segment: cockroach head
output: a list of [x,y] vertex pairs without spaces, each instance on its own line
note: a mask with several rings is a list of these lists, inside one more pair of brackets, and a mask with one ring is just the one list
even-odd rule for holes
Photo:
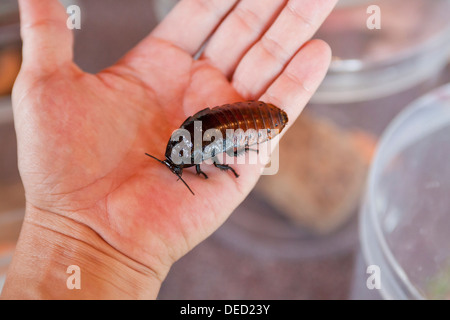
[[168,158],[165,160],[161,160],[147,153],[144,153],[148,156],[167,166],[185,185],[193,195],[195,195],[194,193],[185,181],[183,180],[181,176],[182,174],[182,167],[178,165],[174,164],[172,160]]
[[167,159],[162,162],[172,171],[172,172],[178,176],[180,176],[182,173],[182,167],[173,163],[171,159]]

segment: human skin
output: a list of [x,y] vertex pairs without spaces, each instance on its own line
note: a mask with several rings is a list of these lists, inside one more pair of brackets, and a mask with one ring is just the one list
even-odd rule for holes
[[[3,299],[154,299],[172,264],[216,230],[249,193],[259,178],[261,166],[255,165],[235,165],[240,176],[237,180],[231,172],[221,172],[213,166],[203,164],[202,169],[209,177],[208,181],[186,169],[183,177],[194,191],[195,196],[163,165],[145,156],[146,152],[162,158],[170,135],[187,117],[204,108],[237,101],[256,99],[277,105],[288,113],[290,125],[294,122],[324,77],[330,62],[330,49],[323,41],[310,39],[334,6],[337,0],[242,0],[235,6],[237,0],[183,0],[151,33],[114,65],[96,74],[85,73],[73,63],[73,35],[66,26],[67,14],[57,0],[20,0],[23,64],[13,90],[13,106],[18,148],[19,168],[26,195],[26,216],[2,294]],[[81,289],[69,290],[66,285],[67,267],[75,264],[81,269]],[[192,58],[209,37],[208,43],[199,59]]]

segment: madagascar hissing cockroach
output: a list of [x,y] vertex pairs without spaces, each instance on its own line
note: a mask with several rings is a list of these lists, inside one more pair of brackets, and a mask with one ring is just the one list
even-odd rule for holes
[[[184,168],[195,166],[197,174],[202,175],[207,179],[207,175],[200,169],[200,162],[212,158],[214,165],[221,170],[231,170],[237,179],[238,175],[233,168],[225,164],[220,164],[217,158],[218,154],[225,152],[229,155],[236,156],[250,150],[250,146],[261,143],[271,139],[283,130],[288,121],[288,116],[284,111],[272,104],[259,101],[246,101],[204,109],[189,117],[185,120],[178,130],[184,129],[189,137],[195,137],[196,123],[201,123],[200,131],[205,133],[212,129],[219,133],[221,140],[203,139],[199,142],[193,142],[181,135],[181,139],[177,139],[172,136],[167,145],[165,155],[166,160],[160,160],[146,152],[146,155],[166,165],[186,186],[193,195],[194,193],[181,177]],[[254,134],[246,134],[244,139],[229,135],[230,129],[234,132],[254,132]],[[184,155],[184,161],[180,160]]]

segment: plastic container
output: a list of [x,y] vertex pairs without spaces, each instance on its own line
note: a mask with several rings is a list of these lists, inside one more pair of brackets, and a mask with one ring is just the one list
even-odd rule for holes
[[[448,60],[450,49],[450,21],[447,16],[450,11],[450,0],[409,0],[371,1],[361,0],[345,1],[341,0],[315,36],[324,40],[330,45],[333,51],[333,59],[328,74],[312,100],[315,103],[343,103],[368,100],[388,96],[414,86],[428,79],[443,69]],[[372,29],[368,27],[368,21],[375,12],[368,9],[375,5],[379,10],[379,29]]]
[[362,249],[367,265],[376,265],[380,267],[381,277],[380,295],[386,299],[450,299],[450,199],[449,195],[450,185],[450,83],[414,102],[392,122],[382,137],[370,172],[365,200],[361,209],[360,222],[360,236]]

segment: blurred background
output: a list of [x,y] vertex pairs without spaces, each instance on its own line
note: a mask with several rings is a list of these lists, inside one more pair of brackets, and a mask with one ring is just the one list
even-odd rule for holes
[[[402,264],[414,265],[417,261],[410,257],[397,261],[394,250],[386,249],[385,241],[375,237],[380,234],[361,227],[367,204],[368,174],[374,170],[378,144],[390,123],[413,101],[450,80],[450,39],[450,0],[391,0],[387,1],[341,0],[316,36],[327,41],[333,49],[333,61],[325,80],[299,119],[280,144],[280,172],[274,176],[263,176],[255,189],[219,230],[175,264],[161,288],[159,299],[374,299],[394,297],[418,298],[437,297],[424,290],[417,290],[417,295],[391,295],[366,288],[366,265],[372,257],[367,246],[360,246],[365,232],[376,235],[365,242],[382,243],[391,261],[396,259],[397,279],[385,281],[405,281],[413,287],[418,287]],[[65,5],[75,4],[81,7],[81,30],[75,30],[75,61],[83,70],[95,73],[112,64],[149,33],[178,1],[174,0],[66,0]],[[18,236],[24,212],[24,194],[17,168],[16,144],[10,98],[11,89],[22,59],[16,0],[1,0],[0,8],[0,289]],[[450,297],[449,252],[444,252],[429,273],[421,277],[437,283],[442,297]],[[381,8],[381,29],[367,29],[368,6],[374,4]],[[388,245],[405,239],[397,235]],[[401,221],[411,222],[412,218],[404,214]],[[429,213],[430,207],[425,205],[422,212]],[[409,135],[414,129],[399,131]],[[411,239],[426,240],[428,235]],[[405,176],[398,175],[396,181],[402,181]],[[444,147],[449,141],[439,141]],[[435,278],[436,272],[444,276]]]

